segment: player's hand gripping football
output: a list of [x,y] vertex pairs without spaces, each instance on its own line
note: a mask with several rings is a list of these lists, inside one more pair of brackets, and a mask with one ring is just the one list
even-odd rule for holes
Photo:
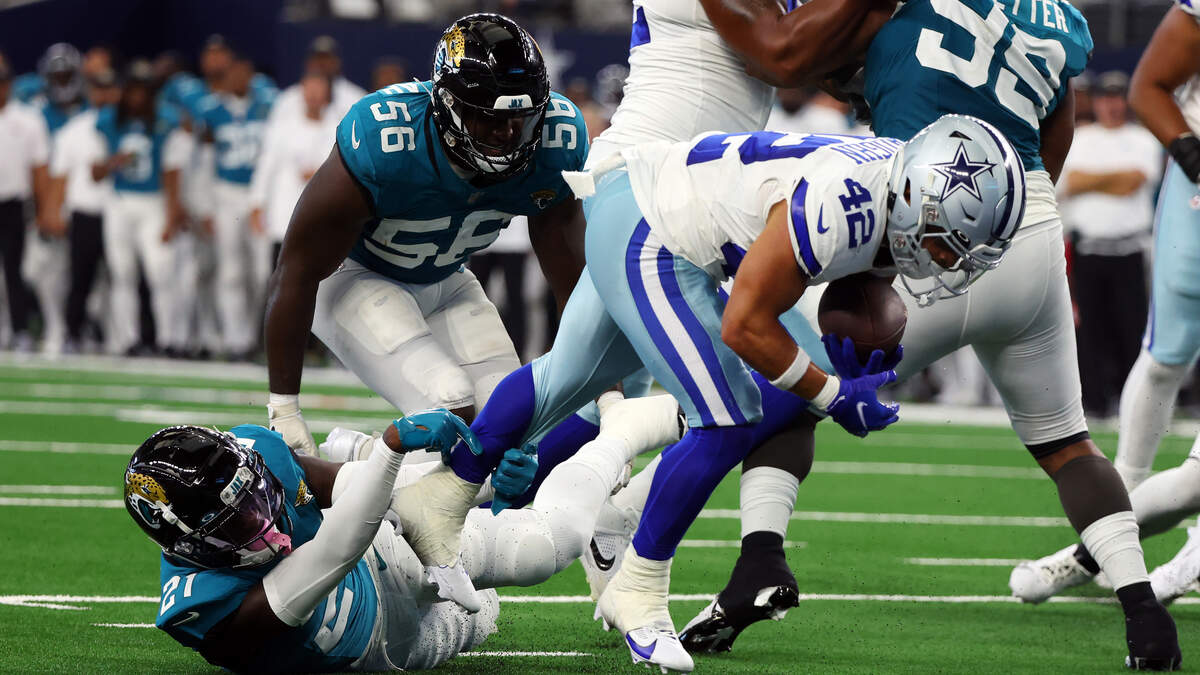
[[858,360],[853,341],[847,338],[838,343],[836,336],[827,335],[822,338],[839,379],[839,390],[826,411],[836,422],[853,435],[864,437],[871,431],[878,431],[898,421],[899,404],[884,404],[878,400],[877,391],[880,387],[895,381],[896,375],[893,369],[903,356],[899,346],[891,357],[886,357],[881,350],[874,350],[864,366]]

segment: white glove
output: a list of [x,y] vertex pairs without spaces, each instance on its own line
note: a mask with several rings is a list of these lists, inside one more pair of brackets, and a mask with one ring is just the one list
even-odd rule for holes
[[269,428],[281,434],[287,445],[299,454],[311,456],[318,456],[316,445],[299,409],[298,395],[285,395],[270,393],[268,407]]

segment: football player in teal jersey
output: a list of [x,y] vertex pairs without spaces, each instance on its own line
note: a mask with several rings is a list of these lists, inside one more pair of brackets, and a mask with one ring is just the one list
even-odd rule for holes
[[531,242],[561,308],[582,269],[582,214],[559,172],[583,168],[589,139],[578,107],[550,89],[540,49],[526,31],[506,17],[478,13],[455,21],[438,42],[431,81],[396,84],[366,96],[354,105],[338,127],[336,147],[310,181],[296,207],[270,285],[265,329],[271,392],[269,415],[271,423],[298,452],[315,452],[297,403],[308,327],[369,386],[402,411],[443,406],[468,419],[519,361],[497,313],[470,271],[463,266],[469,255],[488,246],[515,215],[528,215]]
[[274,91],[257,89],[253,86],[254,66],[248,58],[237,54],[223,75],[221,89],[205,96],[196,106],[196,120],[204,147],[200,182],[207,190],[202,202],[211,205],[216,267],[215,295],[224,350],[233,360],[247,360],[259,341],[255,327],[266,281],[270,274],[271,243],[263,231],[255,231],[251,225],[250,184],[264,139],[266,125],[274,100]]
[[[1098,562],[1113,582],[1127,616],[1128,664],[1138,668],[1170,668],[1179,664],[1174,624],[1151,590],[1127,493],[1115,469],[1090,439],[1082,408],[1070,297],[1066,280],[1062,233],[1053,186],[1073,137],[1073,98],[1068,81],[1086,66],[1093,44],[1084,17],[1064,0],[915,0],[903,3],[875,35],[865,53],[865,99],[871,110],[873,129],[879,135],[906,139],[942,114],[966,113],[990,122],[1014,142],[1029,176],[1026,217],[1001,268],[971,288],[972,303],[950,300],[928,307],[901,291],[909,312],[903,361],[895,369],[900,380],[915,374],[939,357],[971,345],[1004,400],[1013,427],[1038,463],[1055,482],[1066,514]],[[762,590],[754,555],[742,555],[725,590],[685,628],[682,636],[689,647],[702,650],[727,650],[745,624],[770,616],[755,605]],[[761,64],[766,55],[741,47],[751,72],[771,72]],[[766,530],[787,531],[785,509]],[[758,5],[750,14],[779,15],[780,10]],[[769,25],[768,16],[747,29]],[[1014,589],[1026,583],[1014,576]]]
[[170,427],[156,432],[137,449],[126,468],[124,501],[131,517],[162,550],[160,569],[161,597],[156,626],[212,663],[239,672],[325,672],[431,668],[480,643],[495,631],[499,605],[495,586],[538,584],[572,563],[587,544],[598,511],[619,478],[624,464],[639,453],[678,439],[678,435],[640,435],[645,417],[662,418],[661,429],[675,429],[676,403],[668,395],[613,403],[602,416],[604,431],[570,460],[557,467],[531,509],[511,510],[497,517],[478,509],[465,521],[464,564],[481,592],[472,613],[442,599],[398,530],[382,523],[396,491],[428,474],[440,461],[401,465],[405,452],[418,449],[447,452],[457,442],[478,446],[464,422],[445,410],[421,411],[393,423],[380,438],[342,429],[333,430],[321,448],[334,457],[365,456],[363,461],[335,463],[292,453],[279,434],[255,425],[236,426],[227,433],[193,426]]

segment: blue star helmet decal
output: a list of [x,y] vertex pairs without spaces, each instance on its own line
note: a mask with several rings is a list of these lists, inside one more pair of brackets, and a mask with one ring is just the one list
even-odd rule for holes
[[995,166],[995,163],[984,162],[972,162],[967,155],[964,145],[961,141],[952,162],[933,164],[929,165],[933,170],[948,178],[939,199],[943,201],[957,189],[962,188],[977,199],[981,199],[977,184],[976,177],[988,171]]

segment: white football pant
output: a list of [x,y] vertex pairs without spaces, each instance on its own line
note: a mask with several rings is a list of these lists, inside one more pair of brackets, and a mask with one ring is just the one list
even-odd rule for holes
[[213,217],[214,239],[216,262],[216,298],[224,348],[228,353],[238,354],[248,352],[254,348],[260,335],[264,293],[271,266],[270,256],[271,245],[267,235],[252,233],[249,222],[250,207],[249,186],[218,180],[214,184],[215,203]]

